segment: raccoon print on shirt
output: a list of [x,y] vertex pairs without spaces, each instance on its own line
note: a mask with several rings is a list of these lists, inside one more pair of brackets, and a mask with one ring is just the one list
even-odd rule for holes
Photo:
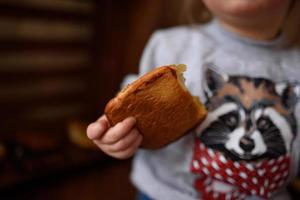
[[192,172],[199,175],[195,182],[195,187],[200,193],[203,199],[244,199],[248,196],[257,196],[263,199],[268,199],[282,187],[284,186],[288,178],[290,163],[290,154],[293,141],[297,132],[296,121],[294,114],[294,109],[298,100],[299,94],[299,85],[295,83],[275,83],[264,78],[252,78],[244,76],[231,76],[219,73],[210,66],[206,67],[205,76],[206,81],[205,86],[205,91],[207,99],[206,105],[208,112],[207,117],[203,123],[196,128],[194,151],[191,167]]

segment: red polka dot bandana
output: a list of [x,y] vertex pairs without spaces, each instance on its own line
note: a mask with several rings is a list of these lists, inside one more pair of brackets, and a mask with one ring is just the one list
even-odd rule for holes
[[[204,144],[197,140],[195,144],[194,154],[191,166],[192,172],[200,175],[195,182],[195,187],[201,194],[203,199],[230,199],[234,200],[239,199],[244,199],[248,196],[254,195],[264,199],[268,199],[281,187],[286,183],[289,173],[290,158],[286,155],[280,157],[276,159],[267,160],[263,160],[255,163],[237,162],[225,158],[220,152],[207,148]],[[224,183],[231,186],[229,192],[216,191],[213,186],[213,182],[217,182],[215,181]]]

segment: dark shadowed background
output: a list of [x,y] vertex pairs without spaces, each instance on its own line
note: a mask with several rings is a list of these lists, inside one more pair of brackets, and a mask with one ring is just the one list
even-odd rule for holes
[[99,0],[0,0],[0,7],[0,158],[0,199],[134,199],[135,191],[128,179],[130,168],[130,160],[124,161],[116,161],[102,154],[85,136],[85,130],[88,123],[95,120],[100,116],[107,101],[114,96],[124,75],[137,72],[139,60],[145,44],[153,30],[178,24],[179,0]]

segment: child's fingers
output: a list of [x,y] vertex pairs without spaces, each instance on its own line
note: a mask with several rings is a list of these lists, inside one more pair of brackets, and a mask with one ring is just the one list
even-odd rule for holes
[[120,140],[120,139],[124,137],[128,134],[135,124],[136,122],[135,118],[131,117],[129,117],[124,120],[108,130],[102,137],[100,142],[103,144],[113,144]]
[[109,128],[110,126],[109,121],[108,120],[106,116],[107,115],[103,115],[98,119],[96,120],[98,121],[105,122],[106,123]]
[[90,124],[87,128],[87,134],[88,138],[93,139],[91,140],[98,139],[106,132],[106,131],[109,127],[109,124],[105,115],[101,116],[96,122]]
[[132,156],[136,151],[140,145],[142,141],[142,139],[143,139],[141,135],[140,134],[133,144],[126,149],[122,150],[123,151],[113,152],[109,153],[110,156],[120,159],[126,159]]
[[99,144],[102,145],[102,149],[104,149],[109,152],[115,152],[122,151],[128,148],[134,144],[136,140],[138,140],[141,135],[140,134],[138,130],[134,128],[128,134],[118,141],[116,143],[112,144]]

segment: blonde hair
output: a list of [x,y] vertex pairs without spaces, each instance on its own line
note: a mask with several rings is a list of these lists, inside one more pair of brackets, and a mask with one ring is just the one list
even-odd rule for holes
[[201,23],[205,23],[209,21],[212,17],[211,13],[209,11],[205,6],[201,0],[183,0],[183,3],[181,15],[181,21],[184,23],[190,24]]
[[283,33],[286,35],[289,40],[290,43],[293,44],[300,46],[300,1],[296,0],[293,0],[291,7],[287,15],[284,23],[282,29]]

